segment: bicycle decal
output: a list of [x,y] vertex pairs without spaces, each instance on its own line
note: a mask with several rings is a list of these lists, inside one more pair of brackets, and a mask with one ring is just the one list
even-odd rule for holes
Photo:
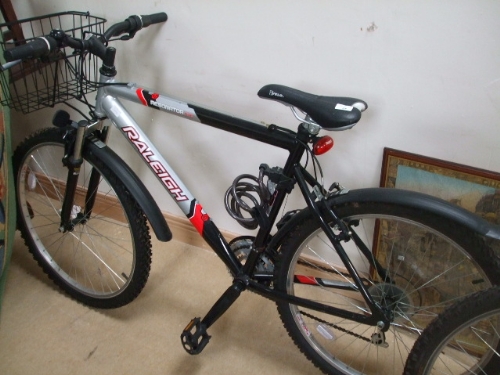
[[299,325],[303,330],[308,338],[309,337],[311,336],[311,333],[308,327],[305,323],[304,321],[301,313],[296,313],[295,316],[297,320]]
[[129,126],[121,129],[126,134],[128,138],[148,163],[151,168],[169,191],[174,199],[177,201],[185,201],[189,199],[182,189],[160,161],[156,159],[154,152],[151,149],[146,142],[142,141],[139,134],[133,126]]
[[161,110],[180,116],[185,117],[191,120],[199,121],[196,114],[194,110],[185,103],[178,101],[172,99],[150,91],[140,88],[136,89],[136,94],[142,104],[149,107]]

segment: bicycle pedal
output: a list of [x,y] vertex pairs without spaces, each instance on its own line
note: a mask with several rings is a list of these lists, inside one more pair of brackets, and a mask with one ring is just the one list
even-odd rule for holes
[[181,337],[182,344],[184,348],[188,353],[192,355],[199,354],[205,347],[208,343],[211,337],[207,334],[207,330],[204,324],[202,324],[200,318],[193,318],[190,322],[182,332]]

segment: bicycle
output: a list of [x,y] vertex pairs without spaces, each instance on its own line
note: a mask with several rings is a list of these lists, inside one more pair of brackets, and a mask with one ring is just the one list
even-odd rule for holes
[[[10,96],[4,101],[27,111],[32,107],[48,107],[60,102],[69,105],[68,96],[89,106],[89,115],[76,123],[66,111],[55,112],[53,127],[37,131],[18,146],[13,156],[18,210],[18,227],[31,253],[53,282],[77,301],[98,308],[117,308],[136,299],[148,280],[151,260],[150,226],[159,241],[168,242],[172,237],[169,226],[149,191],[126,163],[107,145],[110,123],[119,129],[229,271],[234,281],[204,317],[192,319],[181,334],[181,343],[189,354],[200,354],[211,338],[207,331],[247,289],[275,302],[286,330],[300,350],[322,371],[334,374],[401,373],[411,345],[431,320],[459,297],[490,287],[500,280],[500,261],[486,244],[484,238],[500,238],[500,230],[467,211],[442,200],[414,192],[392,189],[372,188],[349,190],[336,183],[326,189],[318,156],[327,153],[333,144],[331,137],[319,135],[320,130],[348,130],[357,124],[368,104],[356,98],[318,96],[274,83],[259,90],[258,96],[288,105],[299,123],[296,131],[275,125],[264,125],[188,103],[135,84],[116,82],[115,48],[108,45],[111,40],[130,40],[142,28],[168,20],[165,12],[146,16],[133,16],[101,32],[73,26],[70,32],[57,29],[20,46],[8,45],[3,54],[10,65],[41,64],[39,70],[56,63],[72,72],[69,84],[57,73],[45,91],[36,86],[31,96]],[[289,153],[283,166],[270,167],[262,162],[257,176],[246,174],[238,176],[225,194],[224,202],[229,215],[254,234],[226,240],[208,214],[122,104],[122,100],[152,108],[282,149]],[[286,212],[286,197],[298,186],[307,207]],[[91,69],[86,63],[102,60],[98,79],[91,80]],[[88,102],[86,94],[97,90],[95,104]]]
[[452,375],[467,374],[494,375],[498,374],[500,367],[500,287],[496,286],[471,295],[458,302],[441,314],[425,329],[410,353],[405,369],[404,375],[413,375],[448,374]]

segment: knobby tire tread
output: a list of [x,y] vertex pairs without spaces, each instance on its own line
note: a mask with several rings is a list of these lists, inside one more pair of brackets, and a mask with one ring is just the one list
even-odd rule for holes
[[[17,226],[25,243],[36,262],[54,283],[71,297],[84,305],[102,309],[109,309],[121,307],[133,301],[141,292],[145,286],[149,277],[151,266],[152,247],[147,218],[137,202],[111,169],[107,166],[88,149],[84,147],[82,152],[84,160],[89,161],[98,168],[101,174],[115,191],[120,202],[128,217],[135,244],[135,267],[130,280],[126,287],[117,294],[109,298],[95,298],[82,293],[64,281],[54,269],[49,266],[32,241],[18,203]],[[24,139],[16,149],[13,155],[13,167],[15,179],[16,193],[18,189],[18,172],[27,154],[36,146],[45,143],[58,143],[63,145],[63,136],[66,130],[59,128],[45,128],[37,131]]]
[[[463,299],[447,309],[444,313],[440,314],[424,331],[416,342],[409,356],[405,366],[404,375],[420,375],[424,373],[424,366],[433,356],[437,348],[442,344],[443,340],[453,333],[454,330],[481,315],[495,311],[500,311],[500,287],[496,286],[489,289],[478,292]],[[500,369],[499,364],[500,358],[496,357],[495,362],[487,365],[484,369],[485,373],[489,375],[496,375]],[[500,350],[500,343],[496,350]]]
[[[490,247],[486,245],[484,238],[454,222],[420,210],[383,203],[351,202],[335,208],[337,214],[340,219],[356,214],[375,213],[379,215],[388,214],[414,220],[425,224],[461,244],[478,264],[489,278],[492,283],[500,283],[500,259]],[[285,281],[291,259],[304,239],[320,226],[315,219],[311,216],[292,228],[281,246],[280,253],[276,260],[274,282],[275,288],[286,293]],[[284,302],[277,302],[278,313],[288,334],[302,353],[319,369],[326,374],[345,375],[345,373],[332,368],[325,362],[307,342],[297,327],[289,308],[289,304]]]

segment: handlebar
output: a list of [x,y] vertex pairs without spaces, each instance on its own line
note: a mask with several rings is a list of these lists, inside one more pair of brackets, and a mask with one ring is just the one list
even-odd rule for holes
[[49,37],[40,37],[29,43],[11,49],[4,52],[4,57],[7,62],[23,59],[30,59],[39,57],[43,56],[50,51],[57,48],[57,42],[53,38]]
[[147,27],[151,25],[152,24],[162,23],[167,21],[168,17],[166,13],[164,12],[160,12],[154,14],[141,16],[142,18],[143,27]]
[[116,37],[124,34],[129,34],[121,39],[126,40],[132,38],[136,32],[153,24],[162,23],[167,21],[168,17],[166,13],[162,12],[148,15],[134,15],[121,22],[115,24],[110,27],[100,36],[93,36],[87,40],[75,39],[68,36],[61,30],[54,30],[47,36],[37,38],[32,42],[4,51],[4,57],[7,62],[18,60],[32,59],[49,55],[53,51],[66,46],[79,50],[88,51],[104,60],[106,49],[105,45],[112,37]]

